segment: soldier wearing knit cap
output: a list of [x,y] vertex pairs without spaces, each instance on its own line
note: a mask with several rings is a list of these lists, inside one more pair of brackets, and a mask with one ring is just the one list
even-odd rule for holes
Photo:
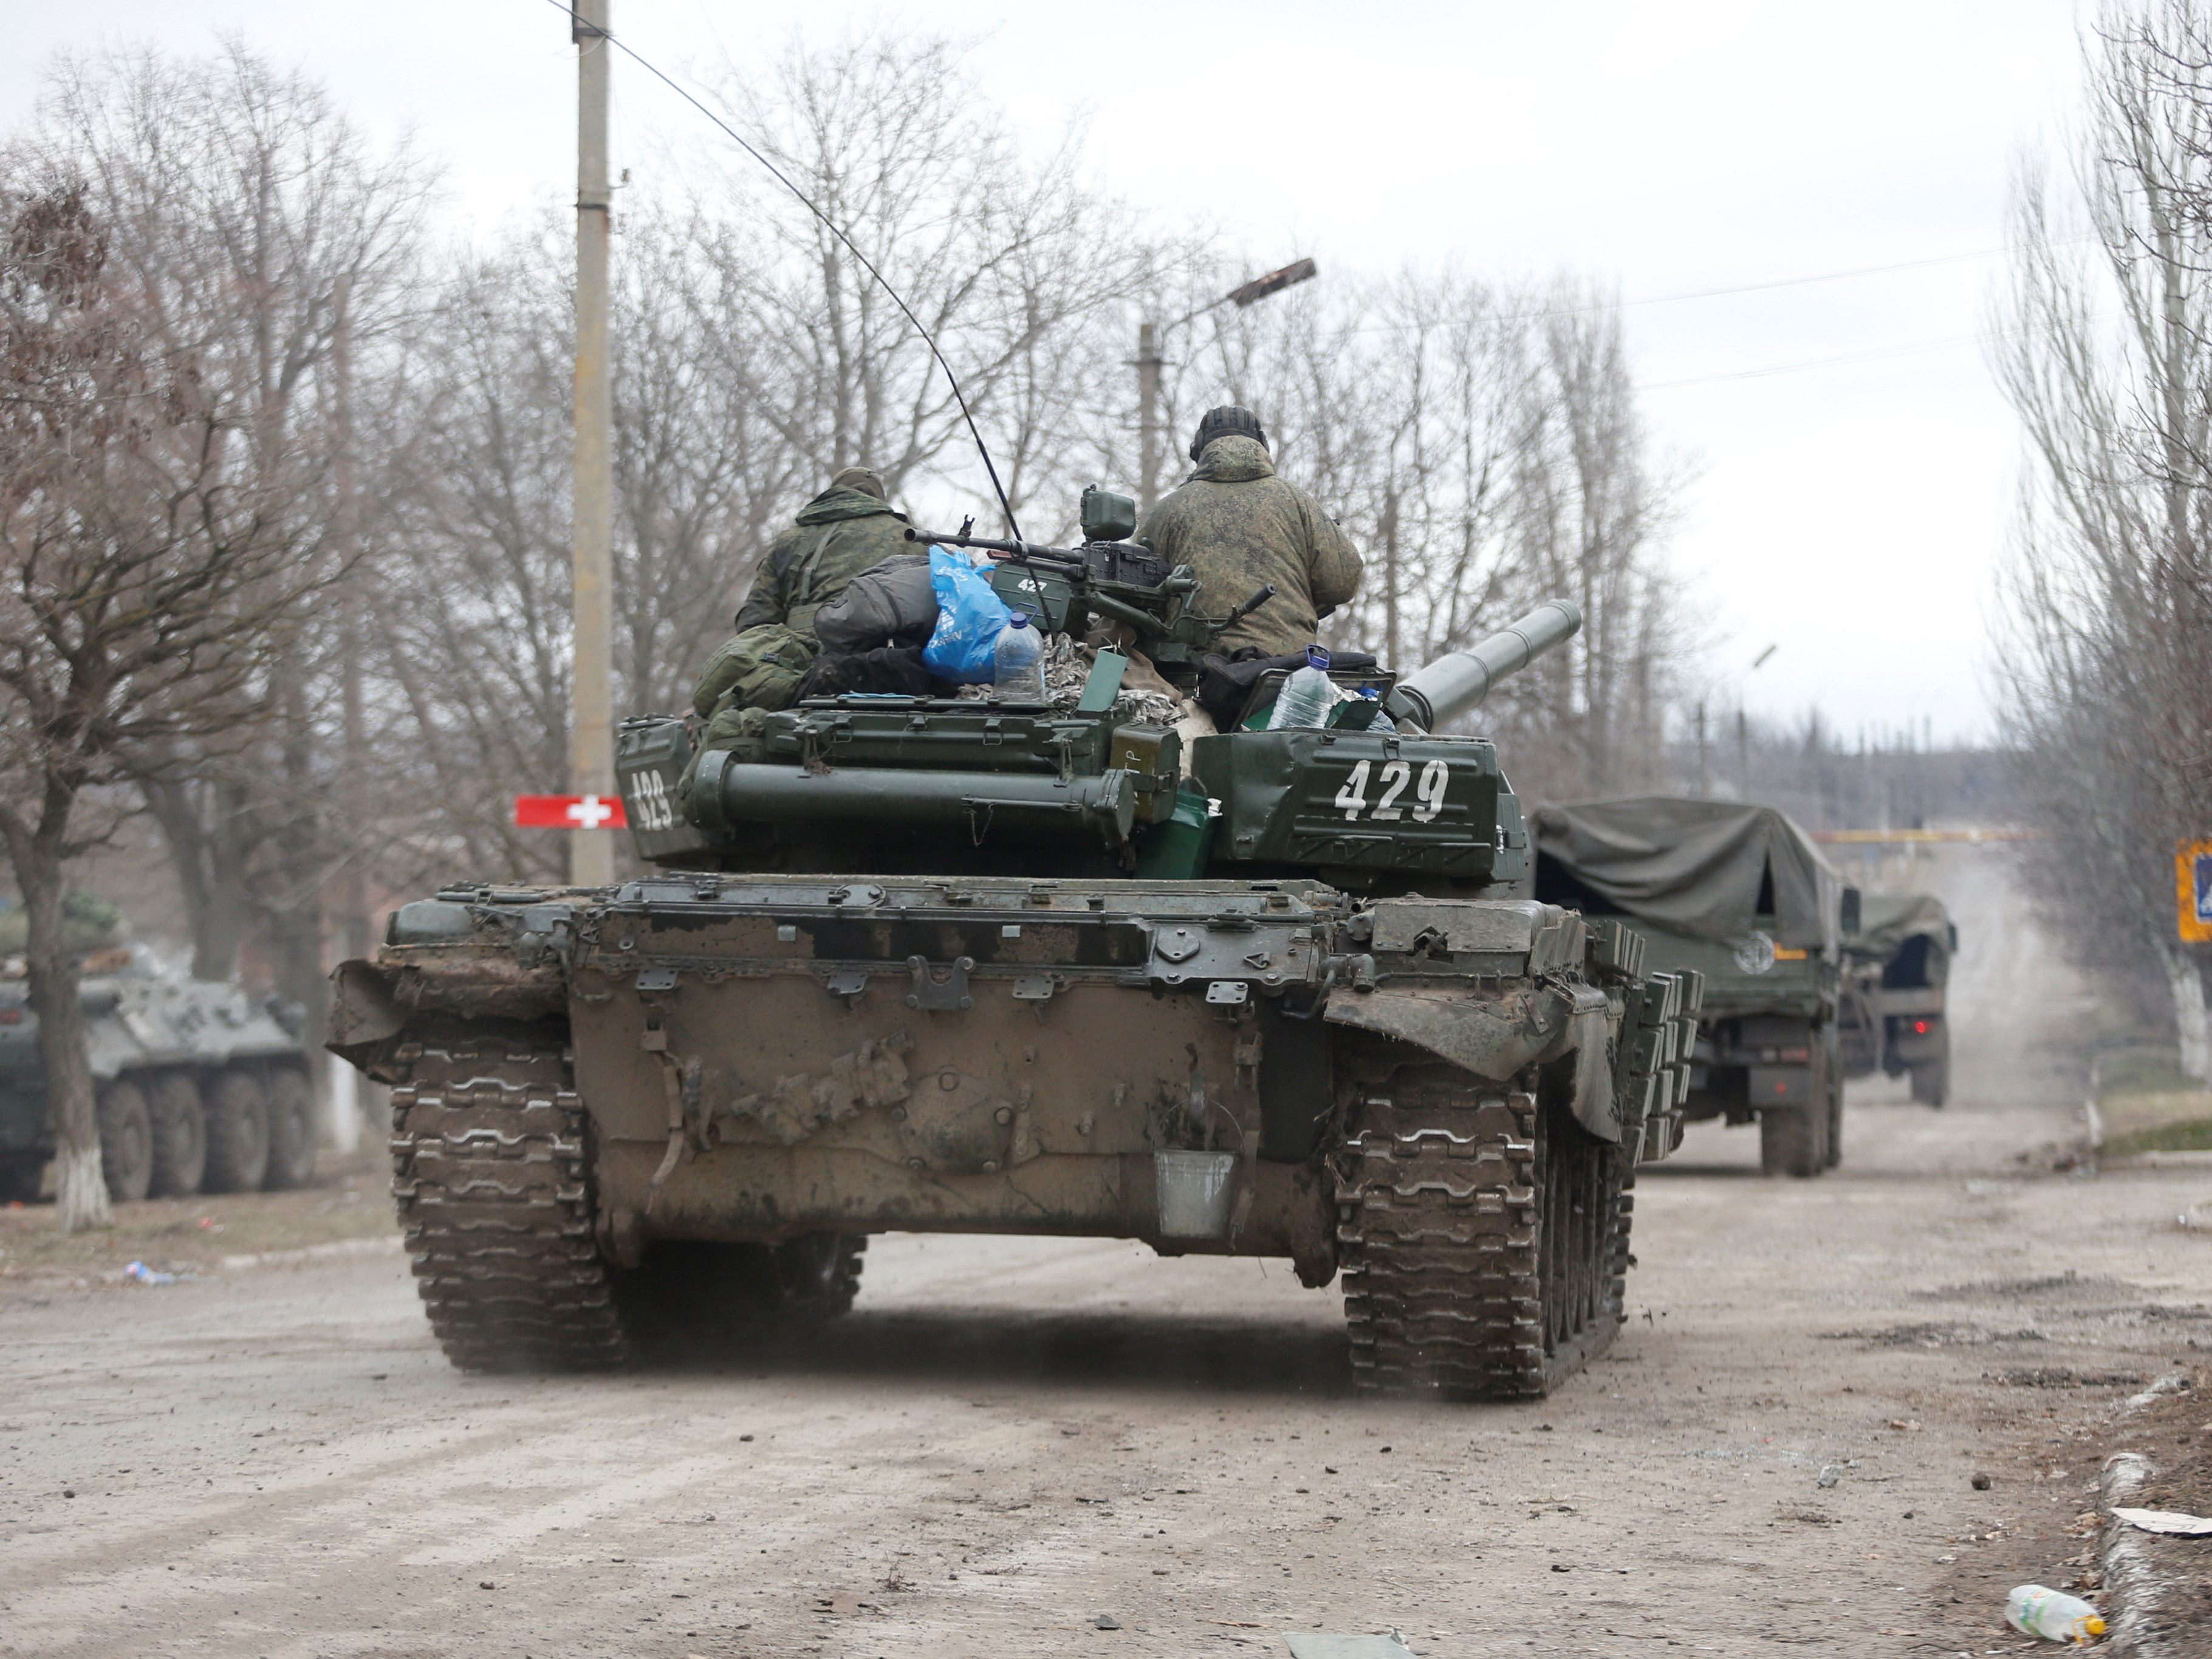
[[1196,603],[1207,612],[1224,614],[1268,582],[1278,589],[1276,597],[1224,634],[1216,648],[1224,653],[1251,645],[1269,656],[1292,653],[1316,641],[1318,620],[1356,593],[1363,566],[1359,554],[1346,536],[1310,495],[1277,476],[1259,418],[1241,406],[1225,405],[1209,410],[1199,424],[1189,452],[1197,466],[1182,485],[1161,500],[1146,516],[1137,538],[1172,563],[1190,565],[1201,584]]

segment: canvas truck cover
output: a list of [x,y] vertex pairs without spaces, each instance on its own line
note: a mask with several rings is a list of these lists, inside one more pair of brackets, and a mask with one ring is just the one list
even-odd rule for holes
[[1929,894],[1887,894],[1867,892],[1862,896],[1862,925],[1859,932],[1849,937],[1845,945],[1853,955],[1874,962],[1888,962],[1915,936],[1924,935],[1939,943],[1948,955],[1950,919],[1942,901]]
[[1774,942],[1788,947],[1838,949],[1842,881],[1836,872],[1794,820],[1770,807],[1722,801],[1649,795],[1540,808],[1529,820],[1538,855],[1537,892],[1548,902],[1592,906],[1585,894],[1629,916],[1723,944],[1739,942],[1752,932],[1771,878]]

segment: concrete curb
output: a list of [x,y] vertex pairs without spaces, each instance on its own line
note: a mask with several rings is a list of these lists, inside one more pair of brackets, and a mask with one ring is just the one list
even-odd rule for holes
[[[2136,1656],[2138,1659],[2179,1659],[2180,1650],[2170,1644],[2171,1627],[2160,1616],[2159,1583],[2147,1548],[2147,1535],[2108,1514],[2100,1549],[2104,1590],[2101,1609],[2107,1628],[2106,1651],[2117,1656]],[[2106,1460],[2100,1474],[2100,1505],[2108,1512],[2115,1506],[2132,1504],[2154,1473],[2147,1460],[2135,1452],[2119,1452]]]

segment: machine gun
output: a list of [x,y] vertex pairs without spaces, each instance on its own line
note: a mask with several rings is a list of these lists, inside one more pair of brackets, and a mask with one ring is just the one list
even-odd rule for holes
[[951,534],[910,527],[904,533],[908,542],[987,551],[997,560],[991,585],[1010,608],[1029,613],[1045,631],[1083,635],[1095,618],[1125,624],[1135,635],[1134,642],[1172,682],[1194,681],[1199,659],[1223,633],[1275,597],[1276,587],[1267,584],[1224,617],[1205,617],[1191,608],[1199,584],[1188,566],[1173,567],[1150,549],[1127,540],[1136,528],[1136,509],[1131,499],[1092,486],[1083,491],[1079,520],[1084,541],[1075,548],[974,537],[967,526]]

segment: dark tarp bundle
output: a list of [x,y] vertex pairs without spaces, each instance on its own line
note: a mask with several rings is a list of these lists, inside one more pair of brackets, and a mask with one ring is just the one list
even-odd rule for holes
[[1870,957],[1887,959],[1911,937],[1923,934],[1948,942],[1951,918],[1942,902],[1928,893],[1888,894],[1866,892],[1861,901],[1862,928],[1847,941],[1853,951]]
[[1652,796],[1539,808],[1530,819],[1538,859],[1536,897],[1553,902],[1573,903],[1588,893],[1603,902],[1601,908],[1723,944],[1740,942],[1754,929],[1763,893],[1771,892],[1773,939],[1784,947],[1837,950],[1843,882],[1798,824],[1775,809],[1739,803]]

